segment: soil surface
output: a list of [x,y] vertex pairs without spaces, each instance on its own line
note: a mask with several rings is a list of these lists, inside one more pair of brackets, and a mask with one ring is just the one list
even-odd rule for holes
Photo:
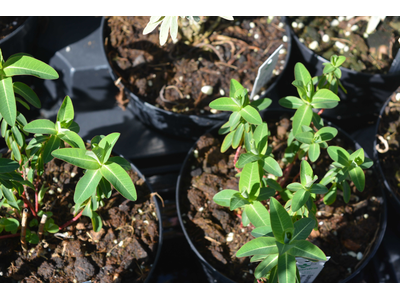
[[385,179],[388,183],[397,199],[400,199],[400,136],[399,132],[400,126],[400,104],[399,100],[396,100],[396,95],[400,93],[400,87],[391,96],[388,104],[385,108],[381,118],[378,130],[377,146],[378,156]]
[[[254,282],[253,272],[258,263],[250,263],[250,257],[238,258],[234,255],[240,247],[252,239],[251,232],[255,228],[251,226],[245,227],[241,226],[240,210],[230,211],[229,208],[218,206],[212,199],[214,195],[222,189],[238,189],[238,179],[233,164],[235,152],[231,149],[224,153],[220,154],[221,136],[217,137],[210,134],[206,134],[200,138],[196,145],[197,159],[193,154],[188,161],[185,172],[182,176],[182,188],[180,192],[180,204],[183,222],[188,233],[197,249],[206,260],[221,273],[236,282]],[[361,193],[356,191],[355,187],[351,184],[352,194],[350,202],[346,205],[339,194],[336,201],[332,206],[325,205],[321,199],[316,199],[318,226],[318,231],[313,231],[308,239],[323,250],[326,255],[331,257],[319,275],[314,282],[337,282],[346,278],[362,263],[361,257],[366,258],[380,226],[380,219],[382,207],[376,196],[379,187],[370,170],[366,172],[366,189]],[[290,122],[287,116],[280,120],[269,122],[272,135],[269,143],[273,148],[273,154],[284,170],[285,166],[281,160],[290,128]],[[322,150],[320,155],[324,158],[315,163],[314,173],[320,178],[325,174],[331,162],[326,150]],[[338,139],[331,141],[330,145],[337,145],[347,149],[351,148],[345,142],[345,138],[339,135]],[[295,176],[299,171],[299,160],[290,173],[288,184],[292,182]],[[233,241],[227,241],[227,236],[233,234]],[[268,202],[263,202],[268,209]]]
[[[150,191],[144,181],[135,173],[130,170],[130,175],[136,187],[138,198],[135,202],[125,199],[117,191],[105,202],[105,206],[97,211],[103,220],[103,228],[98,232],[94,232],[91,221],[88,217],[83,216],[76,222],[55,234],[48,235],[37,245],[29,244],[29,249],[26,253],[22,251],[19,237],[4,239],[0,240],[0,282],[55,282],[59,283],[70,282],[144,282],[155,259],[159,236],[159,229],[154,200],[150,195]],[[42,208],[46,211],[52,211],[55,224],[61,225],[72,219],[73,193],[77,182],[83,174],[81,169],[60,160],[55,159],[46,165],[45,172],[39,185],[45,184],[49,189],[45,196]],[[0,210],[0,216],[5,216],[6,210],[3,206]],[[28,223],[34,218],[30,215]],[[30,230],[36,231],[37,227]]]
[[23,24],[28,17],[21,17],[3,16],[1,17],[0,18],[0,40],[4,38],[18,28],[19,26]]
[[[398,40],[400,36],[400,17],[387,17],[379,23],[375,31],[368,35],[365,35],[369,17],[352,17],[347,20],[346,17],[326,16],[310,17],[303,16],[301,17],[290,17],[290,23],[294,31],[304,44],[318,54],[329,60],[333,54],[346,56],[346,61],[342,66],[362,73],[384,74],[388,72],[395,56],[400,48],[400,44]],[[315,41],[319,43],[315,49],[309,45]],[[328,35],[330,40],[324,40],[324,35]],[[345,51],[345,46],[349,48]]]
[[[184,114],[206,115],[210,113],[209,103],[213,100],[229,93],[230,82],[231,78],[238,80],[243,86],[251,91],[259,68],[264,61],[283,43],[286,51],[289,45],[281,40],[284,36],[288,37],[284,25],[280,18],[275,16],[269,24],[267,17],[237,17],[232,21],[210,17],[203,24],[203,31],[210,34],[194,41],[185,40],[182,36],[192,37],[191,27],[184,23],[180,28],[179,41],[174,45],[169,37],[168,43],[160,48],[158,28],[148,35],[142,35],[143,30],[149,21],[149,17],[109,17],[106,21],[105,44],[106,52],[110,63],[117,77],[121,77],[122,84],[144,101],[166,110]],[[286,53],[282,53],[279,57],[279,61],[274,72],[277,76],[283,69],[285,63]],[[123,86],[121,92],[117,97],[118,103],[124,105],[130,100],[124,100]],[[202,86],[213,86],[212,94],[208,95],[201,92]]]

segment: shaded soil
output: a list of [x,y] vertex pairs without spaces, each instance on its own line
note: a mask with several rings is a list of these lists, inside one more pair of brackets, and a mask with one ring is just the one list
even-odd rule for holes
[[2,16],[1,18],[0,16],[0,40],[4,38],[15,30],[21,25],[23,24],[28,17],[23,16],[25,17]]
[[[220,154],[221,137],[216,137],[211,134],[206,134],[200,138],[196,145],[198,153],[197,159],[193,154],[189,159],[182,177],[182,187],[180,191],[180,206],[185,227],[193,243],[202,256],[217,270],[235,282],[254,282],[253,272],[258,263],[250,263],[250,258],[238,258],[234,255],[240,247],[252,239],[251,232],[255,228],[251,226],[245,227],[241,226],[240,210],[232,211],[225,207],[218,206],[212,199],[215,194],[223,189],[237,189],[239,180],[235,176],[236,172],[233,164],[235,152],[229,149],[226,153]],[[334,205],[326,206],[321,199],[316,199],[318,226],[318,231],[313,231],[308,239],[323,250],[327,256],[331,257],[314,282],[337,282],[349,276],[363,261],[356,258],[356,254],[361,253],[364,259],[367,256],[379,230],[382,211],[382,206],[376,196],[379,187],[370,170],[366,172],[366,189],[361,193],[356,191],[355,187],[351,185],[353,196],[347,206],[339,194]],[[272,136],[269,144],[274,148],[273,153],[283,170],[285,166],[281,160],[286,144],[287,135],[290,129],[289,120],[286,116],[279,121],[269,123]],[[314,171],[320,179],[325,174],[331,162],[326,150],[322,150],[320,155],[324,158],[316,164]],[[340,136],[330,143],[349,149],[344,137]],[[299,162],[297,162],[291,171],[288,183],[292,182],[295,176],[299,171]],[[227,240],[227,236],[233,234],[233,241]],[[269,204],[265,202],[266,208]]]
[[[230,79],[234,78],[251,91],[259,68],[264,61],[283,43],[287,51],[288,43],[282,41],[283,37],[288,35],[279,17],[275,17],[269,25],[267,17],[235,17],[235,21],[229,21],[222,19],[218,22],[216,17],[210,17],[203,25],[203,31],[212,33],[207,37],[187,43],[182,37],[182,32],[191,37],[190,28],[182,25],[179,36],[180,40],[174,45],[171,41],[160,48],[158,29],[147,35],[141,35],[150,17],[108,17],[105,35],[105,48],[110,63],[117,77],[121,77],[121,83],[141,99],[149,103],[166,110],[184,114],[206,115],[210,113],[209,103],[216,98],[229,94]],[[283,52],[279,57],[279,61],[275,70],[276,75],[282,72],[287,54]],[[206,85],[213,86],[213,91],[211,95],[207,95],[201,92],[201,88]],[[123,86],[117,99],[120,104],[125,105],[128,100],[124,100]]]
[[[339,22],[337,16],[327,16],[309,17],[304,16],[300,17],[291,17],[290,22],[294,31],[308,48],[313,41],[318,41],[318,47],[312,50],[318,54],[329,60],[333,54],[346,56],[346,61],[342,66],[362,73],[384,74],[388,72],[393,61],[400,47],[398,40],[400,37],[400,17],[386,17],[385,20],[380,22],[375,31],[367,36],[365,34],[368,22],[368,17],[353,17],[348,20],[344,19]],[[338,42],[348,47],[348,51],[338,47]],[[326,34],[330,37],[329,41],[324,41],[322,37]],[[294,29],[293,25],[294,21],[297,25]],[[337,22],[337,26],[333,26],[333,22]],[[304,24],[299,26],[297,24]]]
[[[97,211],[103,220],[103,228],[97,233],[92,230],[92,224],[90,219],[83,216],[76,222],[54,235],[46,235],[38,245],[29,244],[29,250],[24,253],[21,249],[19,238],[1,239],[0,244],[0,282],[88,282],[144,282],[155,259],[159,236],[158,220],[154,201],[150,195],[150,191],[144,181],[135,173],[131,171],[130,175],[137,189],[138,200],[134,202],[125,199],[117,191],[105,202],[105,206]],[[55,159],[46,166],[44,175],[39,185],[45,184],[49,189],[43,201],[43,211],[52,211],[54,222],[59,226],[72,219],[73,193],[76,184],[82,175],[82,171],[76,167],[62,161]],[[3,206],[0,210],[0,215],[5,216],[6,210]],[[28,222],[33,219],[30,215]],[[36,231],[37,227],[30,230]]]
[[400,126],[400,102],[396,100],[396,96],[400,91],[399,87],[390,97],[388,104],[385,108],[381,118],[378,130],[378,135],[382,137],[384,141],[377,138],[377,147],[379,160],[385,179],[388,183],[394,195],[400,200],[400,136],[399,132]]

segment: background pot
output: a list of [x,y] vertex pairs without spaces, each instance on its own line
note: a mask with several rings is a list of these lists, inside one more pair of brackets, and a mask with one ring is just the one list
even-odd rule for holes
[[[225,112],[213,115],[196,116],[198,115],[184,115],[177,113],[164,110],[146,102],[132,92],[121,83],[118,84],[122,87],[126,97],[130,100],[127,108],[143,123],[168,135],[176,136],[182,138],[195,140],[206,131],[222,121],[226,121],[230,115]],[[277,95],[275,89],[286,70],[292,49],[292,44],[289,32],[289,28],[286,24],[286,34],[289,40],[287,41],[288,46],[286,58],[283,71],[279,75],[267,90],[263,93],[262,97],[273,97]],[[101,25],[101,31],[103,35],[103,42],[108,34],[109,29],[106,25],[107,20],[103,17]],[[109,61],[109,71],[114,83],[118,78]],[[103,49],[105,56],[108,60],[105,47]],[[261,67],[263,62],[259,62]]]
[[[182,194],[187,192],[183,188],[183,182],[184,178],[187,178],[187,172],[190,167],[188,163],[196,146],[196,143],[188,153],[183,164],[178,178],[176,192],[176,203],[179,220],[185,236],[191,248],[198,258],[207,277],[210,282],[233,282],[231,279],[222,274],[223,270],[218,270],[211,265],[199,252],[194,244],[190,235],[187,230],[182,214],[183,213],[182,206],[182,201],[187,201],[186,195]],[[379,187],[377,192],[379,195],[378,199],[381,206],[380,220],[378,220],[379,226],[376,231],[372,242],[365,250],[365,255],[357,265],[355,270],[348,276],[339,282],[348,282],[357,276],[368,263],[375,254],[381,243],[386,229],[387,215],[386,202],[383,197],[383,191]],[[326,125],[336,127],[339,131],[342,137],[354,143],[356,149],[360,148],[360,145],[356,142],[341,129],[330,122],[326,122]],[[270,118],[282,113],[282,109],[278,111],[274,110],[267,110],[265,115]],[[217,137],[218,125],[208,132]],[[329,256],[329,252],[325,254]]]
[[[358,72],[345,68],[340,68],[342,72],[341,83],[347,91],[347,95],[339,88],[339,96],[342,103],[333,109],[325,110],[322,116],[327,119],[334,122],[340,122],[342,128],[360,129],[372,123],[374,123],[384,100],[398,87],[400,79],[400,71],[394,73],[382,74],[369,74]],[[294,32],[292,28],[289,28],[292,36],[293,45],[301,55],[302,61],[312,76],[322,74],[324,63],[329,61],[317,54],[302,43]],[[357,118],[357,122],[354,122],[354,118]]]

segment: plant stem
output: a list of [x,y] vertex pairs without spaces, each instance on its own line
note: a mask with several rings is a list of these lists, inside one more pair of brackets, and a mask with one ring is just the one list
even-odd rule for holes
[[3,239],[15,237],[20,237],[21,235],[21,233],[16,233],[18,234],[13,234],[0,236],[0,239]]
[[241,145],[239,145],[236,151],[234,159],[234,166],[237,172],[240,173],[240,171],[237,167],[236,169],[236,164],[238,159],[241,148]]
[[291,170],[294,164],[298,157],[296,153],[295,159],[294,157],[293,163],[292,161],[285,169],[282,176],[280,181],[279,182],[280,185],[283,186],[285,185],[287,180],[288,180]]
[[29,211],[26,207],[23,211],[22,219],[21,224],[21,235],[20,233],[21,239],[21,245],[24,251],[26,251],[28,250],[26,240],[26,230],[27,226],[28,214]]
[[38,231],[38,235],[39,239],[41,239],[43,235],[44,227],[45,224],[47,219],[47,215],[45,214],[43,214],[39,225]]
[[321,115],[324,111],[324,109],[321,109],[318,113],[318,115]]
[[83,210],[79,212],[74,218],[67,222],[63,225],[59,227],[59,230],[61,230],[68,226],[79,219],[81,216],[83,212]]
[[[25,204],[25,207],[28,207],[31,211],[34,217],[37,218],[37,215],[33,206],[31,202],[27,199],[25,191],[24,191],[22,195],[22,199]],[[25,186],[24,187],[26,190]]]

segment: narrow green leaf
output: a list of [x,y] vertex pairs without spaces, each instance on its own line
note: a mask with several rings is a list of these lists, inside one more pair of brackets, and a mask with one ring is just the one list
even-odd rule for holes
[[337,162],[344,166],[348,165],[349,161],[349,155],[347,151],[340,147],[336,146],[329,146],[327,150],[328,154],[331,158],[333,160],[336,162]]
[[63,101],[61,106],[58,112],[56,120],[59,122],[73,120],[74,118],[74,110],[72,101],[69,96],[66,96]]
[[289,250],[288,249],[288,254],[292,255],[294,257],[302,257],[308,259],[315,260],[326,261],[326,257],[322,250],[310,242],[305,240],[296,240],[290,244],[294,246]]
[[6,173],[11,172],[19,168],[19,163],[15,161],[5,158],[0,158],[0,173]]
[[12,126],[11,129],[13,136],[15,140],[20,147],[24,147],[23,146],[25,142],[25,138],[19,130],[17,126]]
[[287,254],[289,253],[283,253],[285,254],[279,255],[278,262],[278,271],[277,269],[279,283],[295,283],[296,281],[296,261],[294,256]]
[[278,264],[278,254],[272,254],[266,257],[256,268],[254,274],[255,278],[259,279],[265,277],[266,277],[270,270]]
[[329,141],[335,137],[338,133],[338,131],[336,128],[330,127],[323,127],[317,131],[315,135],[321,137],[321,141]]
[[0,113],[4,119],[10,126],[14,126],[16,119],[17,113],[16,102],[14,94],[12,79],[11,77],[4,77],[0,76]]
[[235,97],[233,96],[237,93],[236,92],[241,90],[245,88],[236,80],[235,79],[231,79],[230,84],[230,91],[229,96],[231,97]]
[[275,180],[270,178],[267,178],[266,181],[267,185],[277,191],[279,191],[279,192],[283,190],[279,183]]
[[256,228],[252,230],[251,234],[255,237],[260,237],[264,236],[274,237],[273,234],[272,229],[270,225],[265,225],[267,226],[256,227]]
[[210,108],[211,108],[223,111],[238,111],[242,108],[235,102],[233,98],[229,97],[221,97],[223,98],[219,98],[213,101],[209,104]]
[[252,124],[259,125],[263,122],[259,113],[255,108],[250,105],[248,105],[243,108],[240,111],[241,116],[249,123]]
[[99,169],[95,170],[87,170],[85,173],[78,182],[75,189],[74,196],[74,201],[76,204],[80,204],[84,202],[86,200],[93,194],[97,187],[102,177],[102,175]]
[[230,207],[230,203],[232,198],[234,194],[238,193],[238,191],[230,189],[227,189],[223,190],[214,195],[213,200],[215,203],[221,206],[228,207]]
[[240,193],[235,193],[232,197],[231,199],[230,206],[229,206],[231,211],[232,211],[238,208],[243,206],[248,205],[251,203],[240,195]]
[[225,136],[225,137],[221,146],[221,153],[222,153],[226,152],[229,147],[231,147],[234,133],[234,131],[231,132]]
[[72,147],[75,148],[86,149],[85,144],[81,137],[76,133],[72,131],[62,131],[62,132],[58,134],[58,137],[68,144]]
[[325,194],[329,191],[328,190],[324,185],[320,184],[314,184],[310,187],[309,191],[310,193],[319,194]]
[[302,218],[294,223],[294,231],[292,239],[292,241],[297,240],[303,240],[307,239],[310,234],[315,226],[316,223],[314,219],[308,218]]
[[7,200],[7,204],[11,206],[11,207],[17,209],[19,212],[20,210],[20,209],[16,200],[16,198],[12,191],[3,185],[1,185],[1,190],[4,196]]
[[303,186],[302,184],[297,182],[292,182],[294,183],[289,183],[291,184],[287,185],[287,189],[291,191],[297,191],[305,188]]
[[254,135],[253,135],[256,147],[259,153],[263,155],[267,152],[268,146],[268,140],[269,132],[268,125],[265,123],[260,124],[262,125],[258,125],[254,132]]
[[349,185],[347,181],[344,181],[341,185],[343,193],[343,198],[345,203],[348,203],[350,199],[351,194],[351,190]]
[[99,143],[99,147],[105,149],[105,155],[102,161],[105,162],[108,160],[111,154],[112,150],[116,143],[119,138],[120,134],[121,133],[111,133],[104,137]]
[[260,192],[257,198],[257,202],[258,201],[268,200],[271,197],[275,195],[276,191],[272,188],[268,187],[262,187],[261,189],[260,187]]
[[96,212],[92,212],[92,219],[91,217],[93,229],[95,232],[99,232],[101,230],[102,226],[102,222],[101,218]]
[[239,158],[236,164],[236,167],[238,168],[242,168],[247,164],[256,161],[260,159],[260,157],[251,153],[242,153]]
[[14,156],[15,160],[20,161],[22,159],[20,150],[18,146],[18,145],[14,139],[11,143],[11,147],[12,153]]
[[255,201],[254,203],[247,205],[246,204],[245,210],[246,214],[250,221],[255,227],[259,227],[270,226],[270,218],[268,210],[265,207],[262,203]]
[[286,108],[293,109],[297,109],[306,103],[301,99],[297,97],[292,96],[288,96],[280,99],[279,102],[280,105]]
[[237,128],[233,136],[232,143],[232,148],[235,149],[240,145],[240,143],[242,140],[244,129],[244,125],[242,122]]
[[278,242],[284,243],[284,232],[289,229],[293,229],[294,228],[292,223],[291,218],[284,208],[282,206],[275,198],[271,198],[270,205],[270,212],[271,226],[275,237]]
[[311,144],[313,140],[314,136],[315,135],[311,132],[298,132],[295,136],[296,139],[302,143],[307,144]]
[[337,194],[337,187],[334,185],[332,185],[327,193],[324,195],[323,200],[324,204],[328,205],[332,205],[336,200]]
[[278,177],[280,177],[283,175],[282,170],[279,165],[277,161],[274,158],[270,157],[265,157],[263,160],[263,169],[269,173]]
[[272,104],[272,100],[268,98],[263,98],[251,102],[250,105],[257,109],[259,111],[261,111],[267,108],[268,107]]
[[308,200],[311,195],[308,191],[301,189],[294,193],[292,200],[292,204],[291,208],[293,212],[295,212],[299,210]]
[[233,111],[229,118],[229,122],[230,130],[232,131],[238,126],[240,122],[241,116],[238,110],[234,112]]
[[28,56],[20,55],[22,56],[13,56],[8,59],[3,66],[3,70],[6,76],[25,75],[32,75],[44,79],[58,79],[59,77],[56,71],[51,67],[45,63],[32,57]]
[[52,121],[45,119],[39,119],[31,122],[24,126],[24,131],[31,133],[38,134],[50,134],[55,135],[57,134],[57,130],[55,129],[55,125]]
[[311,106],[307,104],[304,104],[298,108],[293,117],[292,127],[293,133],[295,136],[300,132],[303,125],[305,126],[309,126],[311,122],[313,114]]
[[298,62],[299,63],[296,63],[294,72],[296,81],[301,81],[303,84],[303,86],[307,86],[305,85],[312,80],[312,78],[310,74],[303,64]]
[[259,255],[274,254],[278,253],[278,249],[275,243],[275,238],[271,237],[260,237],[252,240],[251,240],[245,244],[237,251],[236,256],[237,257],[244,257],[254,255]]
[[242,170],[239,182],[239,191],[241,192],[245,189],[249,195],[253,195],[257,196],[259,194],[260,184],[260,176],[259,172],[258,163],[256,162],[253,162],[246,164]]
[[76,148],[63,148],[61,149],[53,150],[52,155],[57,158],[65,161],[81,168],[95,170],[100,168],[100,164],[92,157],[86,154],[89,152],[84,149]]
[[310,179],[314,178],[313,177],[313,171],[310,165],[306,160],[302,160],[301,162],[300,169],[300,180],[302,185],[305,186],[309,183]]
[[137,199],[136,190],[134,185],[131,179],[125,170],[119,165],[113,162],[108,162],[100,168],[101,173],[113,186],[121,195],[127,199],[134,201]]
[[354,183],[358,191],[362,192],[364,190],[365,186],[365,178],[364,171],[358,166],[354,168],[352,168],[349,172],[349,176],[350,174],[351,179]]
[[53,156],[51,154],[52,152],[60,147],[61,141],[57,136],[54,135],[49,138],[49,139],[45,144],[43,148],[42,157],[43,157],[43,161],[45,164],[49,162],[53,159]]
[[318,144],[311,144],[309,147],[308,152],[309,158],[311,162],[315,162],[319,157],[320,155],[320,145]]
[[322,109],[328,109],[333,108],[337,106],[340,100],[340,99],[336,94],[331,91],[327,89],[321,89],[316,92],[312,98],[311,104],[313,108]]
[[21,82],[14,82],[13,84],[14,92],[22,97],[28,102],[32,105],[37,108],[41,108],[41,104],[40,100],[34,91],[27,85]]

